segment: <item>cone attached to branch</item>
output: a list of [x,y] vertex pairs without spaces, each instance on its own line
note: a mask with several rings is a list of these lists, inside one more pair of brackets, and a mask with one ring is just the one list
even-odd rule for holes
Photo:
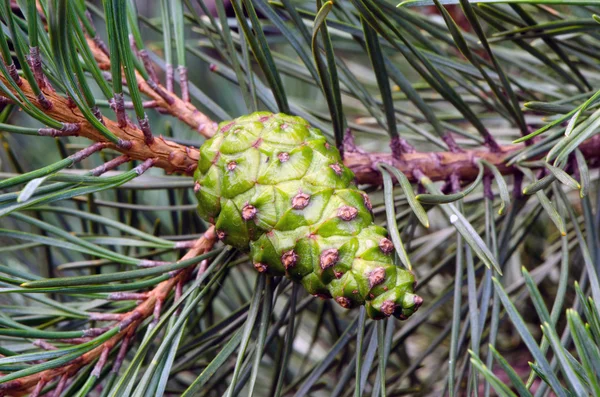
[[219,125],[217,134],[201,146],[198,166],[195,175],[199,214],[203,219],[215,224],[218,236],[222,241],[250,254],[255,268],[270,275],[283,275],[302,284],[309,293],[324,298],[333,298],[341,307],[348,308],[365,305],[369,317],[376,319],[393,315],[404,320],[418,309],[423,300],[412,292],[415,284],[414,274],[393,264],[394,246],[386,236],[386,230],[374,224],[368,196],[354,185],[354,173],[343,164],[337,149],[329,145],[321,132],[310,126],[303,118],[266,112],[257,112]]

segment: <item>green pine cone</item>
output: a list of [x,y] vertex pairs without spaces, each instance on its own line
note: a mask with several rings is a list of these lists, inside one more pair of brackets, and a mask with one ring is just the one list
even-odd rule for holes
[[218,237],[225,243],[250,253],[255,268],[270,275],[283,275],[302,284],[310,294],[325,298],[332,298],[345,309],[365,305],[369,317],[376,319],[393,315],[404,320],[417,310],[423,299],[413,293],[415,281],[412,273],[393,264],[393,244],[386,236],[386,229],[374,225],[368,196],[354,185],[352,171],[343,165],[338,150],[328,144],[320,131],[311,127],[303,118],[266,112],[257,112],[220,124],[216,135],[202,145],[195,180],[195,190],[199,203],[198,210],[201,217],[215,225]]

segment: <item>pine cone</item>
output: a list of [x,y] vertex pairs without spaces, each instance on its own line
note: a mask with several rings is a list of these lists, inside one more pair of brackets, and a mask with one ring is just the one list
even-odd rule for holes
[[353,184],[353,172],[344,166],[337,149],[329,145],[320,131],[312,127],[302,118],[266,112],[257,112],[219,125],[217,134],[201,146],[195,189],[199,203],[198,210],[201,217],[216,226],[217,234],[223,242],[250,253],[255,268],[270,275],[283,275],[302,284],[309,293],[324,298],[333,298],[341,307],[348,308],[365,305],[369,317],[377,319],[393,315],[404,320],[418,309],[423,299],[413,293],[415,281],[412,273],[393,264],[394,245],[386,236],[386,230],[374,224],[368,196]]

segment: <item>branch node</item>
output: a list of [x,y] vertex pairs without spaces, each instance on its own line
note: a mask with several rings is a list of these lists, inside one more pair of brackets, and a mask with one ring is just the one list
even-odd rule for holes
[[502,152],[501,148],[491,134],[488,133],[484,138],[484,144],[488,147],[491,152],[495,153]]
[[89,314],[89,320],[92,321],[121,321],[126,314],[124,313],[106,313],[96,312],[92,312],[90,313]]
[[161,299],[157,299],[154,306],[153,313],[153,317],[152,326],[155,326],[159,321],[162,308],[163,300]]
[[128,351],[128,347],[132,337],[132,334],[128,334],[123,340],[119,349],[119,351],[116,358],[112,368],[111,371],[113,373],[118,373],[121,366]]
[[125,128],[129,124],[126,112],[125,111],[125,107],[123,93],[115,93],[113,98],[110,104],[110,106],[116,114],[118,126],[121,128]]
[[52,128],[40,128],[37,133],[41,136],[48,136],[56,138],[57,137],[78,136],[80,128],[79,124],[75,123],[63,123],[63,127],[59,130]]
[[[136,301],[143,300],[147,299],[149,295],[148,294],[147,292],[138,293],[134,292],[115,292],[110,294],[109,294],[107,298],[109,300],[119,301],[124,300],[134,300]],[[127,318],[125,318],[121,321],[123,321],[127,320]]]
[[77,152],[68,157],[75,163],[79,162],[90,156],[95,153],[107,147],[109,143],[103,142],[96,142],[88,147]]
[[36,45],[35,47],[30,47],[30,53],[28,57],[27,56],[27,61],[33,72],[34,78],[38,85],[40,89],[46,88],[47,81],[44,75],[42,68],[42,63],[40,55],[39,49]]
[[173,65],[169,64],[166,64],[165,68],[166,80],[166,88],[168,92],[173,92],[174,72]]
[[57,350],[57,347],[56,347],[49,343],[41,339],[37,339],[39,340],[35,340],[32,344],[44,350],[50,351],[53,350]]
[[189,240],[185,241],[182,241],[176,242],[174,248],[178,249],[182,249],[189,248],[193,247],[196,242],[196,240]]
[[29,397],[38,397],[40,396],[43,389],[46,384],[46,382],[44,379],[40,379],[36,385],[35,389],[33,391],[30,395]]
[[126,329],[132,324],[136,321],[143,317],[141,312],[134,310],[129,317],[126,318],[122,320],[119,324],[119,330],[120,332]]
[[138,121],[141,129],[144,135],[144,139],[145,143],[149,146],[153,144],[154,142],[154,138],[151,131],[147,114],[146,115],[145,113],[143,118],[138,118]]
[[516,200],[517,199],[521,198],[523,195],[522,189],[523,177],[524,176],[522,172],[519,171],[514,174],[513,187],[513,196]]
[[177,69],[179,75],[181,91],[181,99],[186,103],[190,102],[189,93],[189,85],[188,80],[187,67],[183,66],[180,65]]
[[141,49],[138,53],[138,55],[142,61],[144,67],[148,73],[149,77],[149,80],[155,83],[156,85],[159,81],[158,76],[154,67],[149,57],[148,53],[146,49]]
[[93,114],[96,118],[99,121],[104,125],[106,125],[104,119],[104,118],[100,110],[97,106],[93,106],[91,109],[91,110]]
[[174,98],[167,93],[163,88],[154,81],[150,79],[149,78],[146,82],[150,88],[154,90],[169,106],[172,106],[175,102]]
[[450,134],[446,134],[442,136],[442,140],[446,143],[448,147],[450,152],[455,153],[460,153],[464,152],[457,144],[454,139]]
[[128,140],[118,139],[118,141],[116,145],[119,149],[124,150],[129,150],[132,148],[133,144],[134,143],[130,140]]
[[483,183],[484,197],[490,200],[493,200],[494,196],[492,189],[492,175],[486,174],[488,175],[484,175]]
[[158,161],[156,158],[146,159],[143,163],[134,168],[135,172],[139,175],[142,175],[145,171],[154,165]]
[[390,147],[392,151],[392,157],[397,160],[401,159],[403,153],[414,153],[415,149],[408,141],[403,138],[396,136],[391,139],[390,143]]
[[37,96],[37,100],[40,105],[44,110],[48,111],[52,109],[53,108],[53,104],[48,100],[44,94],[45,93],[40,92]]
[[14,63],[11,63],[11,64],[7,66],[7,68],[11,77],[15,82],[18,86],[22,86],[22,82],[23,83],[20,76]]
[[105,365],[107,361],[108,355],[110,351],[109,347],[104,347],[100,357],[93,370],[90,375],[98,378],[100,377],[102,370]]
[[172,263],[172,262],[165,261],[145,260],[141,260],[138,266],[141,267],[147,268],[148,267],[154,267],[166,265]]
[[131,160],[129,156],[125,155],[121,155],[91,170],[91,176],[100,176],[106,172],[111,170]]
[[105,333],[106,331],[110,330],[111,327],[102,327],[100,328],[90,328],[83,331],[83,332],[84,337],[96,337],[101,335]]
[[52,393],[52,397],[60,397],[64,389],[69,378],[69,373],[64,373],[60,379],[53,394]]

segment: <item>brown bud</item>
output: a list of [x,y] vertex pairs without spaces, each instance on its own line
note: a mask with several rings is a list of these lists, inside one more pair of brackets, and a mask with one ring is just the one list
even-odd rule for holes
[[289,153],[285,152],[280,152],[277,157],[281,163],[287,162],[289,159],[290,158]]
[[345,297],[337,297],[335,300],[340,306],[346,309],[349,309],[351,306],[351,300]]
[[394,313],[396,307],[396,303],[392,300],[388,300],[383,302],[381,306],[381,310],[385,315],[389,317],[390,316]]
[[339,271],[334,271],[334,276],[338,279],[342,278],[344,274],[343,272]]
[[323,270],[335,265],[339,258],[339,253],[337,249],[331,248],[333,249],[328,249],[323,251],[320,256],[320,265]]
[[386,254],[391,253],[394,249],[394,247],[393,242],[386,238],[382,238],[379,243],[379,247],[382,252]]
[[263,263],[258,262],[253,264],[254,268],[260,273],[263,273],[267,271],[267,265]]
[[247,221],[254,218],[255,217],[257,213],[257,209],[253,206],[249,204],[247,204],[243,207],[242,212],[242,219],[246,221]]
[[292,208],[298,210],[304,209],[308,205],[310,201],[310,197],[308,194],[304,193],[300,193],[293,197],[292,200]]
[[225,232],[221,230],[217,230],[216,233],[218,239],[222,241],[226,237],[226,233]]
[[366,208],[370,211],[372,211],[372,204],[369,197],[366,193],[362,192],[363,200],[364,203]]
[[298,257],[294,250],[293,249],[291,250],[286,252],[282,254],[281,259],[281,261],[285,268],[288,269],[294,267],[297,261]]
[[194,193],[198,193],[200,191],[201,187],[200,183],[199,182],[195,182],[194,187]]
[[342,174],[342,168],[339,164],[335,163],[330,165],[330,168],[334,170],[334,171],[338,176]]
[[338,207],[337,215],[339,218],[345,221],[349,221],[355,219],[359,211],[355,208],[350,206],[343,206],[339,208]]
[[235,170],[237,166],[237,162],[233,161],[232,161],[227,164],[227,168],[230,172],[231,171]]
[[368,279],[370,288],[372,288],[377,285],[383,282],[385,278],[385,268],[381,267],[378,267],[369,273]]

